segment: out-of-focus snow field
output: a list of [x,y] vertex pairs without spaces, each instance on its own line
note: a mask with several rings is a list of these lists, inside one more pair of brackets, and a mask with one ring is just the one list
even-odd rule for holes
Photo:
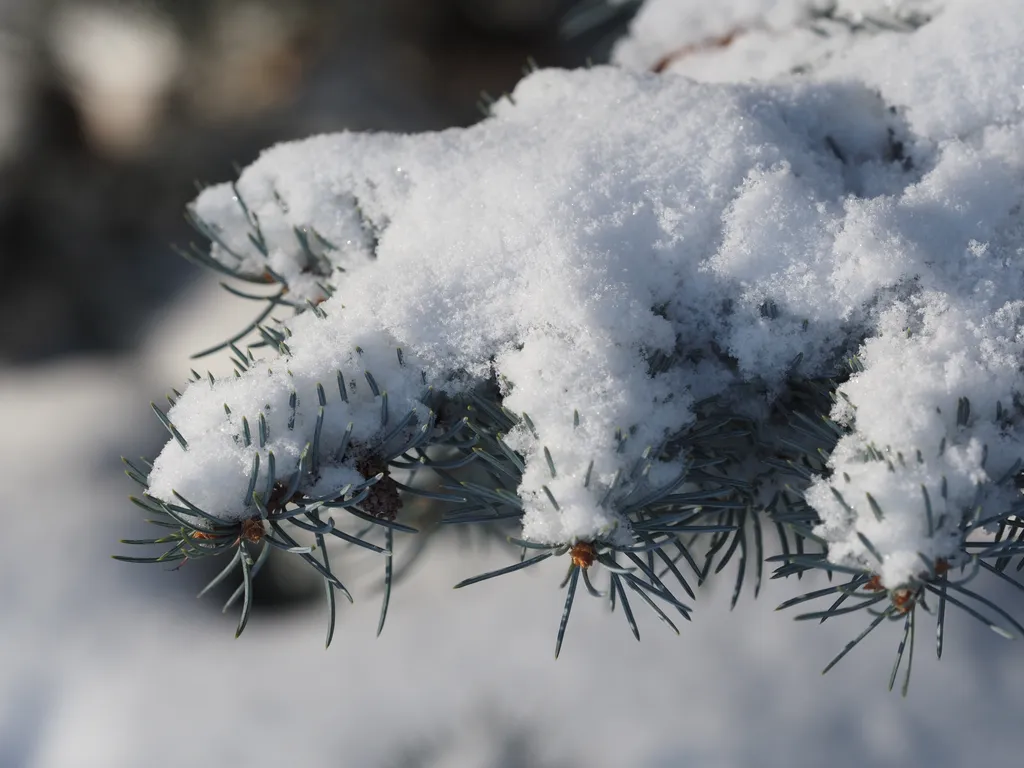
[[118,539],[147,531],[126,496],[134,490],[122,473],[119,455],[148,451],[163,438],[146,405],[189,369],[188,352],[238,327],[251,308],[203,283],[181,298],[148,332],[138,357],[85,359],[0,372],[4,537],[0,579],[0,767],[45,768],[167,766],[734,766],[993,765],[1019,758],[1019,705],[1024,676],[1020,644],[1003,641],[967,617],[951,614],[944,661],[936,663],[931,631],[920,631],[909,700],[884,690],[902,627],[876,633],[824,678],[818,672],[861,628],[863,617],[813,626],[772,610],[798,586],[769,582],[758,602],[745,596],[730,614],[724,580],[701,595],[694,618],[677,639],[638,605],[642,643],[635,643],[620,615],[608,616],[605,604],[581,595],[572,613],[561,660],[553,660],[555,634],[564,594],[557,589],[561,566],[533,569],[455,592],[450,586],[470,575],[511,562],[512,552],[461,549],[454,540],[433,550],[395,593],[384,634],[375,639],[378,567],[353,581],[357,603],[342,606],[334,645],[324,651],[324,614],[319,607],[283,614],[257,609],[243,637],[234,640],[234,620],[196,602],[180,587],[190,574],[111,561]]

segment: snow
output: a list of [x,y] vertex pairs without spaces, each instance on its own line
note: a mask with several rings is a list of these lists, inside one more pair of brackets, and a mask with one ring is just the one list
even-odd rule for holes
[[[293,386],[307,404],[316,382],[332,382],[339,368],[355,381],[369,369],[399,415],[416,408],[425,385],[451,391],[493,373],[506,385],[505,407],[531,416],[539,438],[522,429],[508,440],[527,457],[521,493],[527,508],[524,534],[541,541],[561,542],[607,535],[619,522],[597,503],[616,474],[691,421],[688,392],[697,366],[684,363],[651,378],[644,360],[657,350],[670,355],[681,338],[697,349],[716,339],[747,369],[777,384],[797,352],[804,353],[809,372],[825,365],[829,348],[800,330],[801,317],[766,329],[759,313],[760,289],[748,290],[732,317],[716,317],[721,301],[735,295],[744,267],[704,269],[701,258],[713,254],[736,189],[766,168],[793,179],[812,206],[837,207],[844,181],[823,137],[833,120],[845,126],[837,134],[856,158],[882,155],[891,121],[871,96],[855,88],[804,86],[719,89],[602,68],[583,72],[542,72],[525,79],[492,119],[468,130],[408,137],[350,135],[323,137],[270,150],[232,186],[211,187],[196,202],[195,210],[245,262],[248,273],[259,273],[260,250],[250,238],[246,210],[257,216],[268,253],[281,253],[276,234],[294,249],[293,228],[305,226],[352,247],[336,259],[347,266],[338,295],[320,305],[327,319],[309,313],[293,321],[288,363],[270,361],[238,380],[191,386],[169,416],[190,444],[187,451],[169,444],[157,462],[151,493],[170,500],[175,490],[216,515],[238,518],[252,452],[236,449],[237,418],[265,409],[280,474],[288,476],[314,425],[308,411],[287,431],[287,399]],[[323,422],[333,428],[355,421],[354,439],[370,441],[380,402],[332,399]],[[365,257],[365,240],[342,235],[358,212],[381,231],[374,259]],[[732,380],[726,366],[704,363],[699,385],[703,397],[721,391]],[[814,313],[823,324],[838,321],[834,306]],[[626,450],[618,450],[617,429],[631,432]],[[603,118],[613,109],[636,117],[609,122]],[[552,454],[557,474],[550,478],[542,447]],[[556,513],[541,490],[545,484],[560,503]],[[592,460],[595,484],[585,489],[582,481]],[[406,366],[397,365],[396,348],[405,350]],[[868,101],[866,115],[847,106]],[[667,318],[652,310],[664,303]],[[234,415],[224,420],[223,402]]]
[[[981,504],[984,516],[1014,504],[1016,493],[993,486],[1021,456],[1019,414],[996,421],[996,408],[1007,409],[1021,392],[1021,268],[1022,130],[1024,87],[1019,24],[1013,2],[846,2],[837,4],[829,19],[811,21],[812,3],[725,3],[693,25],[698,5],[680,0],[650,0],[634,22],[631,36],[620,43],[616,57],[627,66],[647,68],[667,59],[669,72],[708,81],[785,79],[789,72],[807,72],[815,81],[855,80],[875,92],[907,122],[899,147],[923,174],[918,180],[907,174],[895,187],[864,177],[844,201],[844,216],[830,228],[820,217],[809,226],[817,236],[830,239],[835,268],[827,280],[862,302],[882,285],[912,281],[910,293],[878,306],[871,332],[858,354],[865,369],[842,386],[833,417],[854,430],[834,450],[829,464],[834,480],[818,479],[806,492],[807,501],[818,511],[832,562],[876,570],[888,586],[902,585],[928,573],[928,565],[957,552],[957,527],[964,513]],[[777,182],[774,189],[758,184],[765,202],[753,204],[748,218],[740,222],[740,238],[784,220],[779,212],[795,195]],[[808,291],[811,301],[824,295],[809,275],[808,235],[798,230],[787,235],[802,256],[780,276],[793,292]],[[975,406],[968,424],[956,424],[957,403],[962,396]],[[863,458],[870,446],[881,448],[895,468]],[[779,24],[784,7],[806,13],[804,19]],[[926,520],[924,492],[934,504],[935,528]],[[880,521],[868,510],[869,493],[886,515]],[[889,27],[852,26],[873,18],[889,22]],[[858,535],[865,535],[884,559],[880,564]],[[773,244],[766,240],[761,249],[741,248],[739,254],[763,253]],[[909,33],[909,28],[934,14],[934,20]],[[665,34],[674,24],[688,32]],[[924,461],[911,460],[921,450]]]
[[[717,340],[750,372],[777,384],[798,353],[811,373],[829,363],[828,341],[801,330],[807,316],[832,332],[872,286],[827,307],[807,306],[804,291],[790,298],[771,266],[748,257],[762,245],[753,226],[733,235],[729,225],[745,216],[746,200],[765,194],[776,181],[797,188],[797,216],[816,226],[823,210],[837,216],[845,180],[824,139],[830,127],[873,179],[898,175],[881,161],[892,121],[874,96],[856,87],[807,85],[715,88],[601,68],[582,72],[543,71],[525,79],[493,118],[471,129],[408,137],[342,134],[271,149],[232,186],[211,187],[194,207],[254,275],[262,270],[245,211],[256,215],[270,254],[295,246],[294,227],[307,227],[344,246],[334,260],[347,265],[338,295],[321,305],[326,321],[309,312],[293,322],[288,364],[270,361],[242,379],[191,386],[170,416],[190,445],[187,451],[168,444],[151,479],[153,495],[170,500],[175,490],[219,517],[238,518],[252,457],[233,443],[239,417],[266,409],[278,471],[286,477],[315,425],[307,410],[293,430],[284,429],[291,386],[307,404],[316,382],[332,382],[339,368],[355,381],[369,369],[400,415],[417,408],[424,384],[451,391],[494,373],[506,385],[505,407],[531,416],[539,437],[521,429],[508,442],[526,456],[527,470],[519,491],[526,505],[525,536],[550,543],[609,536],[620,521],[598,503],[615,475],[690,422],[691,387],[705,397],[723,391],[733,375],[720,363],[683,364],[651,378],[644,360],[657,350],[670,355],[681,338],[694,350]],[[324,423],[334,429],[355,421],[354,440],[371,441],[380,402],[331,400]],[[802,304],[774,327],[767,327],[757,310],[768,294]],[[366,241],[344,231],[365,215],[381,231],[374,258],[365,254]],[[715,255],[717,240],[742,237],[735,248]],[[721,317],[721,301],[740,298],[732,317]],[[631,432],[626,449],[619,451],[616,430]],[[542,447],[551,452],[557,473],[551,478]],[[541,490],[545,484],[560,504],[556,512]],[[594,485],[584,489],[583,479],[592,460]],[[405,349],[407,365],[397,365],[396,347]],[[634,118],[607,121],[611,109]],[[792,251],[794,270],[806,254]],[[667,306],[665,318],[652,311],[658,303]],[[224,420],[222,403],[235,415]]]
[[953,138],[969,141],[991,127],[1019,125],[1024,115],[1024,43],[1020,34],[1019,5],[1011,0],[948,0],[944,13],[912,35],[889,33],[867,39],[838,56],[823,69],[823,75],[831,77],[856,77],[870,87],[878,90],[886,101],[904,108],[910,127],[919,137],[938,142]]
[[679,51],[727,36],[739,29],[763,26],[774,31],[789,29],[816,5],[828,5],[807,0],[724,0],[713,3],[705,3],[698,0],[647,0],[632,21],[629,35],[617,43],[614,52],[614,59],[623,66],[645,70],[653,68],[657,63]]
[[[233,184],[208,188],[193,211],[216,235],[215,259],[248,275],[281,274],[292,298],[323,303],[289,322],[288,358],[260,361],[239,378],[192,384],[169,415],[189,446],[170,441],[155,463],[150,493],[171,502],[180,494],[215,515],[234,520],[253,514],[245,497],[255,452],[265,472],[272,451],[279,479],[294,474],[302,448],[314,440],[319,383],[327,388],[322,446],[336,445],[349,421],[360,444],[380,439],[382,398],[363,385],[365,371],[387,392],[389,413],[430,421],[422,399],[428,387],[452,394],[496,376],[509,411],[529,414],[533,430],[521,425],[504,439],[526,458],[519,494],[525,508],[523,536],[541,543],[630,539],[623,513],[602,501],[614,480],[652,455],[652,477],[673,477],[685,459],[661,453],[666,441],[693,421],[692,403],[756,380],[776,395],[790,375],[823,376],[854,352],[864,368],[841,387],[833,417],[849,430],[807,492],[834,562],[878,572],[890,588],[911,582],[938,560],[958,561],[960,521],[981,503],[987,514],[1013,503],[1017,492],[998,483],[1020,457],[1021,421],[1012,404],[1021,391],[1021,202],[1024,197],[1024,78],[1010,2],[951,3],[902,26],[848,26],[837,49],[808,74],[722,85],[608,68],[533,73],[474,128],[411,136],[359,134],[323,136],[270,149]],[[718,9],[730,25],[753,14],[767,25],[807,24],[809,6],[799,3],[732,3]],[[695,4],[661,2],[640,13],[631,41],[651,46],[645,12],[689,20]],[[267,446],[243,445],[240,420],[264,413],[270,429]],[[880,8],[848,2],[829,21]],[[352,392],[344,402],[330,386],[341,370]],[[646,364],[657,353],[670,356],[665,370],[651,374]],[[907,4],[887,10],[898,20],[924,6]],[[926,520],[922,487],[936,503],[935,520]],[[956,419],[961,402],[974,404],[967,422]],[[291,429],[291,392],[300,404]]]
[[[943,64],[949,57],[972,58],[987,49],[966,31],[972,26],[974,3],[942,0],[729,0],[708,4],[695,0],[647,0],[633,21],[630,34],[617,43],[613,57],[618,64],[634,70],[659,70],[686,75],[705,82],[729,82],[768,79],[810,71],[823,71],[833,57],[848,63],[848,76],[865,83],[876,73],[896,85],[907,86],[909,73],[933,80],[932,73],[943,72],[939,80],[979,72],[977,61],[953,74]],[[947,30],[944,47],[926,43],[935,30],[922,34],[908,49],[906,32],[940,13],[948,4],[951,16],[962,15],[958,23],[936,25]],[[1013,25],[984,31],[1012,42]],[[918,94],[916,83],[903,89],[903,94]],[[921,67],[919,62],[934,57],[936,66]],[[937,97],[944,98],[941,85]]]

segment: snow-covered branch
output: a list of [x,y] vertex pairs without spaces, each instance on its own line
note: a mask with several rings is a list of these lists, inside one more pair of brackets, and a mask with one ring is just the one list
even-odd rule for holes
[[[567,616],[578,579],[596,562],[609,568],[611,600],[624,586],[684,611],[655,572],[663,566],[691,591],[675,563],[685,558],[703,581],[717,555],[721,564],[756,541],[760,572],[761,524],[788,526],[801,548],[782,557],[781,576],[814,567],[851,574],[846,594],[908,621],[929,590],[953,602],[953,569],[1002,571],[1020,551],[1024,332],[1024,25],[1011,2],[725,2],[649,0],[616,53],[623,66],[532,73],[476,127],[423,135],[339,134],[274,147],[232,183],[206,189],[190,209],[213,248],[196,257],[229,276],[273,286],[251,336],[279,353],[235,347],[239,374],[221,381],[197,375],[164,418],[173,436],[149,471],[133,470],[146,487],[146,503],[192,529],[174,555],[202,554],[204,540],[248,521],[281,547],[302,550],[280,527],[304,514],[319,536],[333,527],[317,515],[335,506],[386,526],[391,543],[398,496],[414,489],[390,476],[416,466],[433,467],[442,489],[417,491],[450,503],[454,521],[521,520],[522,546],[571,556]],[[682,541],[705,532],[706,548]]]

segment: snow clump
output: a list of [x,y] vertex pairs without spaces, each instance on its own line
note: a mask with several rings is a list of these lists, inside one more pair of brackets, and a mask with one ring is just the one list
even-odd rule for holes
[[[505,439],[523,458],[524,538],[549,543],[629,538],[621,512],[601,502],[609,486],[650,449],[658,461],[651,478],[674,478],[686,460],[662,448],[694,420],[694,403],[756,380],[771,401],[789,379],[832,375],[843,357],[856,352],[860,368],[839,389],[832,417],[846,429],[823,474],[805,490],[834,563],[870,569],[892,588],[957,553],[963,516],[999,512],[1018,497],[1002,480],[1021,457],[1024,338],[1024,21],[1010,0],[897,3],[901,25],[842,29],[821,48],[806,48],[805,25],[821,15],[812,2],[731,2],[705,13],[691,43],[725,35],[740,24],[799,70],[762,72],[739,38],[693,55],[718,57],[735,82],[702,82],[676,75],[687,55],[659,74],[614,67],[532,73],[475,127],[412,136],[343,133],[275,146],[231,184],[202,192],[192,210],[216,238],[212,256],[230,269],[284,276],[291,298],[323,303],[289,321],[288,356],[257,361],[239,378],[192,383],[168,415],[189,446],[170,440],[150,473],[151,495],[173,502],[175,491],[214,515],[240,520],[254,454],[273,451],[279,478],[295,472],[317,425],[319,383],[327,394],[320,439],[325,467],[351,421],[351,441],[368,445],[380,437],[383,392],[393,424],[412,411],[415,423],[427,423],[426,391],[457,394],[494,379],[509,411],[530,416]],[[683,0],[650,0],[617,51],[620,63],[647,70],[671,52],[652,30],[682,28],[709,4]],[[265,446],[239,440],[243,415],[253,425],[261,412],[267,425]],[[359,483],[355,465],[345,464],[333,480]],[[849,0],[829,17],[858,10]],[[666,39],[689,44],[676,30]]]

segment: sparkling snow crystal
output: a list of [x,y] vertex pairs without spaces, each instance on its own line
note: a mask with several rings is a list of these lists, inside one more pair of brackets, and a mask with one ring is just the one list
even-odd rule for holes
[[[332,465],[331,454],[342,440],[369,446],[409,414],[408,431],[430,422],[426,392],[462,393],[492,379],[509,411],[529,415],[504,440],[523,457],[524,538],[553,544],[628,536],[622,511],[603,501],[610,487],[650,451],[652,488],[678,477],[686,458],[663,448],[695,419],[694,403],[756,381],[770,401],[790,379],[833,375],[844,358],[857,355],[858,370],[840,387],[832,417],[846,429],[824,472],[806,490],[833,562],[871,569],[892,587],[956,553],[962,518],[1012,504],[1018,492],[1000,481],[1020,458],[1024,288],[1024,23],[1015,2],[839,3],[826,20],[836,28],[825,42],[806,26],[822,20],[821,2],[726,2],[682,37],[677,28],[716,3],[652,0],[641,13],[618,58],[635,69],[649,68],[671,53],[653,31],[660,26],[674,45],[693,43],[699,67],[682,54],[663,75],[612,67],[533,73],[475,127],[414,136],[339,134],[273,147],[231,184],[207,189],[193,209],[215,242],[211,256],[228,269],[288,284],[280,302],[318,305],[288,321],[287,356],[258,358],[240,378],[192,383],[168,416],[189,447],[170,441],[150,473],[151,495],[173,502],[176,493],[212,514],[234,520],[251,515],[246,495],[265,486],[270,452],[278,479],[294,475],[306,444],[319,444],[320,479],[312,495],[363,482],[355,463]],[[736,83],[701,83],[671,72],[711,73],[717,60]],[[881,7],[899,22],[875,27],[848,19]],[[753,50],[773,42],[782,52],[767,72]],[[735,32],[736,38],[699,51],[697,44]],[[735,408],[752,413],[764,405],[736,399]]]

